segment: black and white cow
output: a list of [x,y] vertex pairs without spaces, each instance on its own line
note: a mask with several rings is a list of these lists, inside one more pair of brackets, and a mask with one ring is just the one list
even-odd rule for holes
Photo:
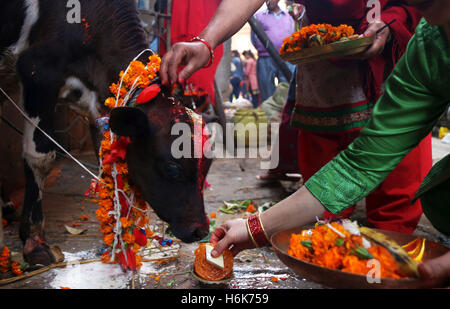
[[[134,0],[81,0],[81,23],[69,23],[67,19],[68,8],[66,0],[2,0],[0,4],[0,54],[5,59],[13,59],[22,89],[23,109],[36,125],[52,135],[55,106],[58,100],[67,100],[93,120],[103,113],[102,104],[109,94],[109,85],[117,80],[118,73],[126,67],[130,61],[148,46],[137,13]],[[203,238],[208,232],[207,219],[204,212],[203,195],[197,180],[205,178],[200,174],[207,172],[210,162],[205,159],[201,167],[197,159],[174,159],[170,152],[170,126],[180,115],[171,115],[174,103],[169,99],[170,93],[165,89],[151,105],[137,108],[126,108],[116,111],[111,126],[117,128],[119,134],[130,135],[132,141],[127,159],[130,167],[131,176],[157,214],[170,224],[175,235],[184,241],[191,242]],[[25,121],[23,144],[26,182],[25,195],[19,234],[24,244],[24,254],[29,263],[49,264],[55,261],[44,236],[44,218],[42,208],[42,191],[44,181],[55,158],[56,146],[32,125]],[[136,127],[146,134],[135,134]]]

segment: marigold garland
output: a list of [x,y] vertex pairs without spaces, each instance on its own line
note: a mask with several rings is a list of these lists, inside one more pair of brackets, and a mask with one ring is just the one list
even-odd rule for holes
[[[345,235],[345,239],[342,237],[326,224],[316,226],[314,229],[297,234],[292,234],[288,251],[289,255],[320,266],[352,273],[365,275],[371,270],[367,265],[367,259],[362,258],[352,252],[356,249],[363,248],[363,236],[349,233],[342,225],[337,222],[331,222],[331,226],[340,233]],[[385,247],[372,243],[370,248],[367,249],[368,254],[373,258],[379,261],[381,265],[381,278],[404,278],[399,269],[393,257]]]
[[[100,228],[105,244],[111,248],[102,255],[102,263],[114,263],[119,262],[125,270],[135,270],[140,268],[142,259],[139,253],[140,249],[147,245],[147,241],[153,234],[149,227],[149,219],[147,215],[149,207],[137,188],[131,185],[128,170],[128,166],[125,160],[129,138],[116,136],[109,129],[104,132],[99,153],[101,164],[101,181],[97,189],[99,198],[98,203],[99,207],[95,213],[101,224]],[[110,86],[110,90],[113,95],[105,100],[105,105],[112,109],[126,104],[127,93],[136,88],[142,89],[148,87],[158,74],[161,60],[158,55],[151,55],[146,65],[139,61],[132,61],[127,71],[122,71],[119,75],[121,82],[114,83]]]
[[355,38],[353,27],[344,24],[337,26],[333,26],[329,24],[312,24],[304,27],[284,39],[280,50],[280,54],[284,54],[290,52],[298,51],[305,48],[329,44],[337,41]]

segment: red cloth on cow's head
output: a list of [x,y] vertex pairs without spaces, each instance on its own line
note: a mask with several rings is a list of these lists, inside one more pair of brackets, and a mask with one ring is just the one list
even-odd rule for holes
[[[374,102],[380,94],[381,86],[386,72],[390,73],[396,63],[405,52],[407,44],[412,36],[417,25],[421,17],[418,10],[410,6],[408,6],[406,0],[379,0],[381,11],[381,20],[387,24],[395,18],[396,22],[389,26],[392,36],[392,45],[386,45],[385,51],[382,54],[367,61],[362,62],[362,76],[364,80],[365,90],[367,97]],[[335,25],[346,24],[353,26],[356,32],[360,34],[364,32],[367,28],[368,24],[366,16],[372,7],[367,8],[367,1],[357,0],[297,0],[296,2],[303,4],[306,8],[306,12],[310,23],[314,24],[321,23],[327,23]]]

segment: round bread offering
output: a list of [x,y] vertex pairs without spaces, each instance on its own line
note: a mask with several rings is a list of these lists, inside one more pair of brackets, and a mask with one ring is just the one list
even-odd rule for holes
[[211,257],[211,252],[215,245],[211,243],[201,243],[194,253],[195,253],[194,270],[196,275],[205,280],[212,281],[220,281],[229,278],[232,274],[234,259],[233,255],[229,249],[225,249],[222,255],[216,258]]

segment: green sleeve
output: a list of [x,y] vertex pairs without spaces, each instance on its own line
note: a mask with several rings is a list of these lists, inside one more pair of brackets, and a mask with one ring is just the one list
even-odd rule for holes
[[373,113],[372,118],[356,140],[344,151],[327,164],[305,183],[310,192],[331,212],[336,214],[364,198],[376,188],[400,162],[424,137],[428,135],[444,110],[448,102],[448,97],[442,95],[442,91],[436,91],[436,81],[441,74],[449,74],[446,69],[436,67],[435,63],[431,63],[433,58],[442,55],[426,55],[431,51],[424,46],[424,41],[417,39],[417,33],[411,40],[405,54],[398,63],[385,84],[385,92],[376,104]]

